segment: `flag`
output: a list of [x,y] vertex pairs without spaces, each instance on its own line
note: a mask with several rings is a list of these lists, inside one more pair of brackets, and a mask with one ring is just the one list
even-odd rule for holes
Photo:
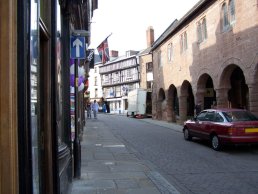
[[109,62],[109,50],[107,38],[97,47],[98,52],[103,64],[105,64],[108,60]]

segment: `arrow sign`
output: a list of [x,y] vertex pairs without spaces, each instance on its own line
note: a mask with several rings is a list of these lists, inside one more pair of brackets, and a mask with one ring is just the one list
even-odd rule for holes
[[72,59],[84,59],[86,58],[85,47],[85,37],[81,37],[71,36],[70,41],[70,54]]
[[76,49],[76,57],[79,58],[80,56],[80,47],[82,47],[82,43],[77,37],[76,39],[73,43],[73,48],[75,45]]

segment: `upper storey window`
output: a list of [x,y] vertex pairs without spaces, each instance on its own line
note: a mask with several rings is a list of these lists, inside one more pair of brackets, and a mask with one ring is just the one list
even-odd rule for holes
[[197,27],[198,43],[200,43],[207,39],[207,31],[206,18],[202,18],[199,22],[198,20]]
[[173,44],[171,43],[169,43],[167,47],[167,54],[168,62],[171,62],[173,57]]
[[148,62],[147,64],[146,62],[146,72],[152,72],[153,70],[153,66],[152,62]]
[[229,18],[231,23],[235,22],[235,0],[230,0],[229,3],[230,14],[230,18]]
[[229,29],[235,22],[236,18],[235,15],[236,12],[235,11],[235,0],[229,0],[227,5],[227,2],[225,2],[222,4],[221,15],[222,30],[225,31]]
[[187,42],[187,32],[186,31],[184,32],[180,35],[180,49],[181,53],[182,53],[187,50],[188,47]]

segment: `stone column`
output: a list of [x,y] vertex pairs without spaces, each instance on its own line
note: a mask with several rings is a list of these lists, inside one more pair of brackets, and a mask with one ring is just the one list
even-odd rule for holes
[[248,101],[249,110],[257,116],[258,116],[258,88],[257,84],[250,84],[249,86],[248,84],[249,92],[249,100],[248,98],[249,103]]
[[173,112],[172,114],[173,110],[173,99],[170,95],[169,97],[169,91],[167,95],[168,97],[166,101],[166,105],[167,115],[167,120],[168,122],[172,122],[172,116]]
[[187,95],[183,95],[185,96],[180,96],[179,99],[179,109],[180,121],[179,121],[181,124],[185,121],[187,120]]
[[228,108],[228,92],[229,88],[218,88],[220,89],[215,89],[216,91],[217,107],[220,108]]
[[201,104],[201,110],[203,110],[204,106],[204,95],[206,91],[206,89],[198,89],[198,90],[195,97],[195,104],[198,104],[199,101]]

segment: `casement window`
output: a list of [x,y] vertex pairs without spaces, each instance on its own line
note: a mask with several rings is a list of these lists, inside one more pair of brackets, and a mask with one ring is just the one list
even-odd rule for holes
[[146,83],[147,85],[147,89],[151,90],[152,88],[153,81],[147,81]]
[[109,82],[109,77],[110,76],[106,75],[104,77],[104,83],[108,84]]
[[221,17],[222,31],[225,31],[229,29],[235,22],[236,18],[235,13],[236,15],[235,6],[235,0],[229,0],[227,5],[227,2],[225,2],[222,4],[221,13]]
[[128,69],[126,70],[127,76],[127,80],[131,80],[133,77],[132,73],[132,69]]
[[230,18],[230,21],[231,25],[234,21],[235,23],[235,1],[234,0],[230,0],[229,3],[229,7],[230,11],[229,9],[230,16],[229,20]]
[[180,49],[181,53],[185,52],[186,51],[188,47],[187,38],[187,32],[186,31],[184,32],[180,35]]
[[95,98],[99,97],[98,96],[98,89],[95,89]]
[[115,87],[115,91],[116,97],[122,96],[121,95],[121,86],[117,86]]
[[207,31],[206,18],[202,18],[201,20],[197,22],[197,33],[198,43],[200,43],[206,40],[207,38]]
[[97,86],[97,77],[94,77],[94,85]]
[[168,62],[171,62],[173,57],[173,44],[171,43],[169,43],[167,47],[167,54]]
[[228,15],[228,11],[226,3],[225,2],[222,6],[222,17],[223,29],[225,29],[229,26]]
[[153,66],[152,62],[148,62],[150,63],[146,63],[146,72],[152,72],[153,70]]
[[119,73],[117,71],[114,75],[114,78],[113,83],[119,83],[120,79],[119,81]]

